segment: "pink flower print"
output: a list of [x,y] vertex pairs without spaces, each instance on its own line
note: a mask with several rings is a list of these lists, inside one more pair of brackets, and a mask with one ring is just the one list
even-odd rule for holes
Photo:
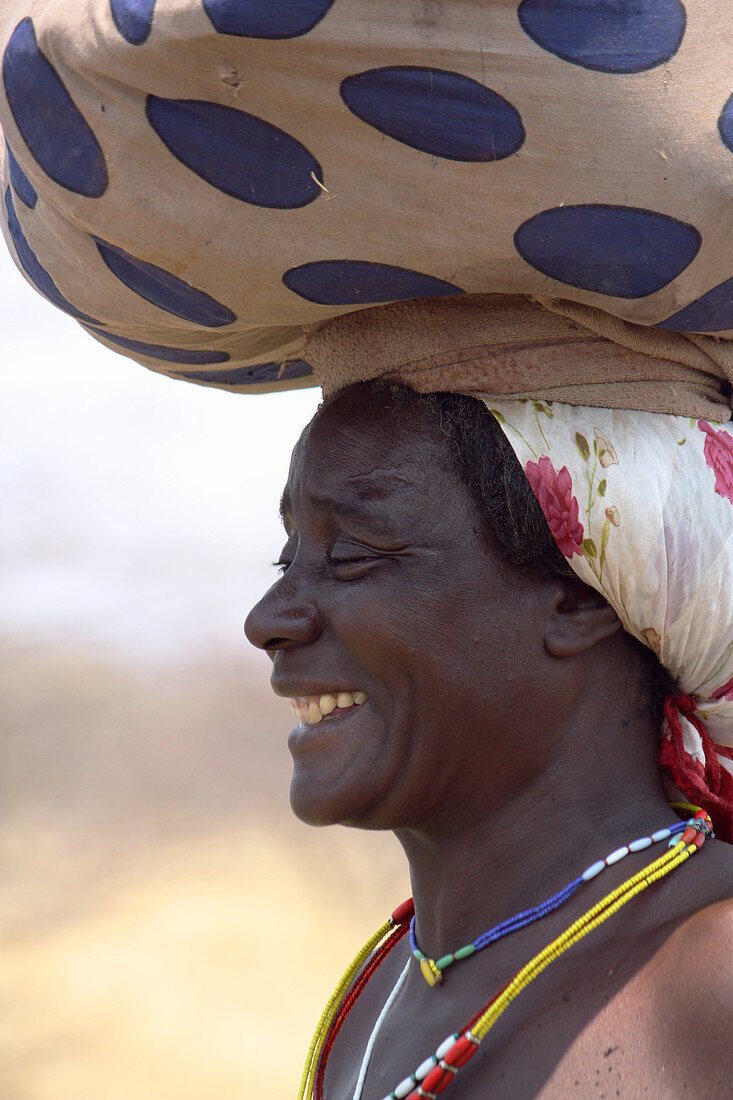
[[699,429],[705,433],[704,454],[707,465],[715,473],[715,492],[719,495],[728,499],[733,505],[733,437],[725,430],[716,431],[707,421],[701,420],[698,424]]
[[594,427],[594,433],[598,448],[598,456],[601,467],[605,469],[612,465],[619,465],[619,460],[615,449],[606,436]]
[[713,700],[719,700],[723,699],[727,701],[733,701],[733,678],[732,678],[721,686],[713,691],[709,697]]
[[605,515],[610,522],[612,524],[616,527],[620,526],[621,522],[619,510],[616,506],[612,506],[605,509]]
[[525,468],[525,474],[544,514],[551,532],[560,550],[567,559],[576,554],[581,555],[584,530],[579,520],[579,507],[577,499],[573,496],[571,476],[566,466],[556,472],[549,457],[541,456],[538,463],[528,462]]

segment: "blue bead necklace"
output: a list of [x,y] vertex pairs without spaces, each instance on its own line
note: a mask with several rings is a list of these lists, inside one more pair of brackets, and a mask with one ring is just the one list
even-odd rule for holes
[[443,972],[455,962],[469,957],[498,940],[550,914],[571,898],[583,883],[590,881],[608,867],[618,862],[630,853],[641,851],[654,844],[673,837],[687,826],[681,820],[670,827],[660,829],[652,834],[638,839],[613,851],[604,859],[596,861],[580,875],[552,897],[501,922],[482,934],[475,940],[454,952],[435,959],[427,957],[420,949],[417,943],[415,928],[415,915],[411,919],[409,931],[410,944],[413,956],[420,964],[422,973],[429,986],[436,986],[443,981]]

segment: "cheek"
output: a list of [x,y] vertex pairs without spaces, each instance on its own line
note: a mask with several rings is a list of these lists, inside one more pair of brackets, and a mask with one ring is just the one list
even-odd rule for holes
[[375,576],[343,586],[335,592],[326,613],[326,617],[336,636],[350,652],[387,658],[387,650],[409,649],[417,639],[429,632],[429,615],[425,614],[424,603],[408,584],[390,580],[390,584],[377,583]]
[[448,702],[455,710],[456,719],[459,714],[472,721],[494,721],[499,712],[525,707],[537,676],[537,662],[543,655],[537,648],[536,631],[527,630],[519,617],[509,612],[505,604],[490,600],[481,600],[474,597],[460,608],[454,605],[450,613],[435,626],[433,634],[425,639],[422,655],[426,665],[426,675],[431,678],[431,692],[436,699]]
[[451,692],[482,692],[486,681],[495,682],[498,673],[516,668],[523,641],[516,615],[516,598],[495,575],[446,567],[435,570],[398,568],[390,576],[383,574],[334,591],[329,619],[339,643],[366,669],[393,684],[411,682],[430,694],[435,705],[441,701],[442,689],[450,685]]

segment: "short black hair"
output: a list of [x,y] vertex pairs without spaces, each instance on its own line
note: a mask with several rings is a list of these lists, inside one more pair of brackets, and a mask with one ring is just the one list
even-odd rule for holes
[[440,428],[449,441],[456,471],[475,499],[482,517],[510,563],[537,575],[575,576],[574,572],[555,542],[544,515],[512,447],[494,415],[482,401],[468,395],[440,392],[434,394],[418,395],[429,411],[438,417]]
[[451,466],[473,496],[483,528],[499,545],[509,563],[535,575],[559,575],[573,578],[575,574],[555,543],[543,513],[517,458],[499,423],[483,402],[471,396],[449,392],[419,393],[402,384],[377,378],[351,387],[377,399],[387,407],[397,411],[411,406],[433,422],[446,441]]

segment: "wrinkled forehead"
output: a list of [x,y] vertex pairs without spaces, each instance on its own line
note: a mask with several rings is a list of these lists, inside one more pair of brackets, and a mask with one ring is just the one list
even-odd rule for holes
[[440,434],[438,422],[414,402],[398,404],[359,392],[345,391],[323,405],[303,432],[293,452],[288,480],[283,497],[283,506],[286,511],[298,494],[306,493],[311,499],[323,496],[339,501],[347,508],[354,503],[424,508],[435,494],[436,479],[459,483],[451,460],[448,440]]

